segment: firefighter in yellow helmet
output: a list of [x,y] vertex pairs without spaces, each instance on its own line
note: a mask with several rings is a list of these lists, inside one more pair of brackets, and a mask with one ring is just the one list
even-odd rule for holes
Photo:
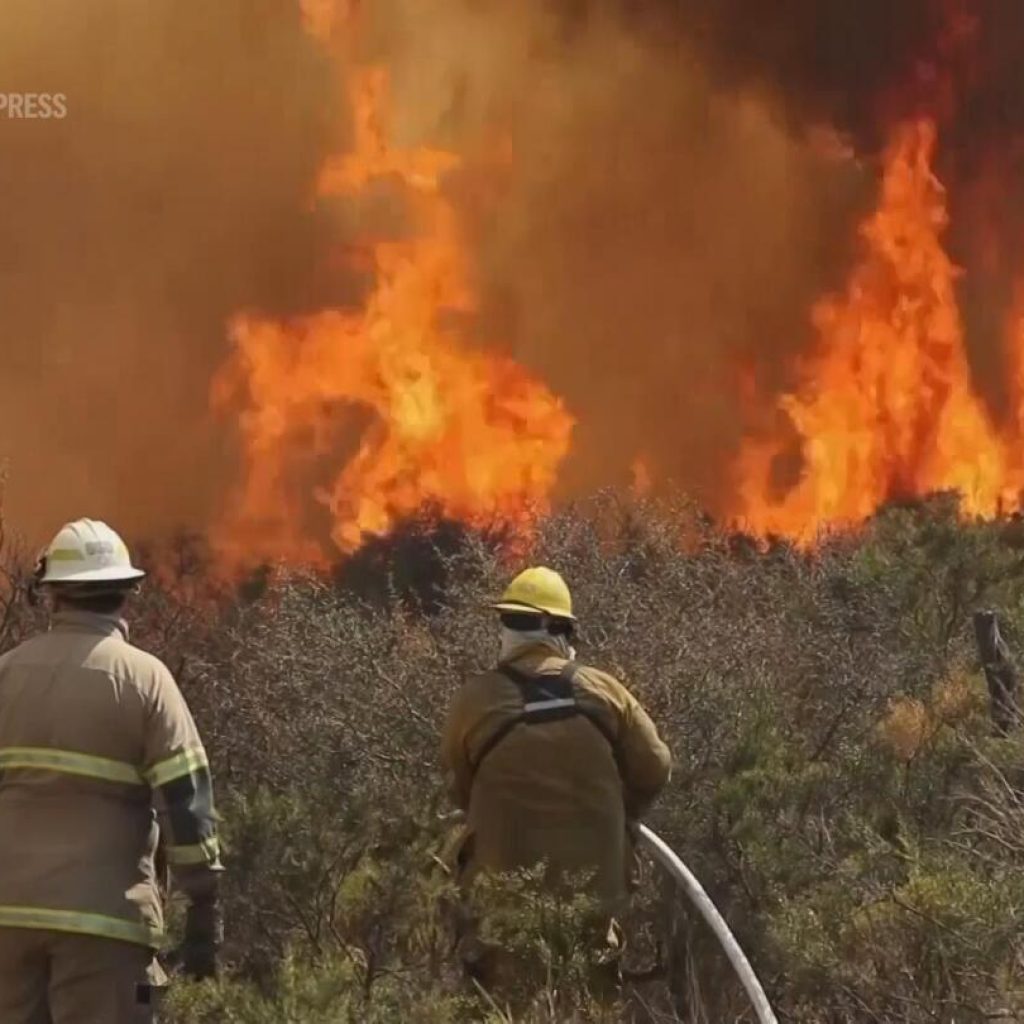
[[167,860],[190,901],[183,954],[185,971],[195,977],[214,975],[221,931],[217,894],[220,865],[207,758],[193,719],[170,672],[158,659],[130,645],[122,610],[144,573],[133,566],[123,540],[104,523],[81,519],[62,528],[37,565],[37,581],[51,608],[51,628],[0,657],[0,1021],[7,1024],[143,1024],[154,1019],[156,996],[165,979],[154,957],[164,930],[154,860],[162,829]]
[[500,651],[495,669],[470,679],[458,692],[444,728],[442,756],[456,804],[466,812],[466,837],[460,861],[467,879],[480,870],[505,871],[546,862],[556,870],[594,872],[597,898],[614,914],[626,897],[630,846],[627,823],[642,816],[670,777],[670,754],[646,712],[625,687],[611,675],[576,663],[572,640],[576,622],[568,587],[560,575],[545,567],[535,567],[518,575],[493,607],[500,616]]

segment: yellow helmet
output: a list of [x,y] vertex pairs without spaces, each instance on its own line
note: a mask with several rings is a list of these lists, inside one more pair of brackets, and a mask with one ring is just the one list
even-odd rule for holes
[[572,612],[572,601],[569,589],[561,575],[546,567],[540,566],[526,569],[510,583],[499,601],[491,606],[498,611],[546,613],[552,616],[577,621]]

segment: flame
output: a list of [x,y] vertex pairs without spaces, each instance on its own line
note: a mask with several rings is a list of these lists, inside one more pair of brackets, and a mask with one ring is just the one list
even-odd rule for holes
[[299,5],[305,30],[312,36],[325,44],[330,44],[339,26],[344,25],[352,26],[356,23],[359,0],[299,0]]
[[[244,561],[264,557],[319,563],[329,554],[311,535],[308,510],[313,496],[328,516],[330,537],[339,552],[347,552],[425,506],[471,524],[501,522],[524,528],[545,507],[560,464],[569,449],[573,420],[559,399],[507,356],[468,348],[454,321],[475,312],[475,298],[457,213],[442,191],[443,177],[461,164],[458,155],[429,147],[397,148],[391,142],[389,80],[385,68],[364,68],[348,73],[348,89],[356,127],[353,152],[328,159],[317,186],[320,197],[361,197],[376,187],[398,188],[413,225],[399,240],[367,240],[362,247],[376,282],[362,310],[327,310],[284,323],[258,315],[238,315],[231,324],[232,358],[215,381],[212,402],[219,411],[242,407],[240,427],[244,448],[244,479],[218,534],[218,545],[229,559]],[[321,35],[333,32],[332,4],[307,0],[305,10],[311,29]],[[328,462],[332,479],[319,489],[302,480],[322,468]]]
[[1010,312],[1006,322],[1005,335],[1005,355],[1011,412],[1013,419],[1012,425],[1017,443],[1024,447],[1024,277],[1017,284]]
[[630,466],[630,491],[634,497],[641,499],[651,497],[654,485],[654,479],[650,462],[644,455],[637,455],[633,460]]
[[1020,425],[1001,433],[972,387],[954,286],[958,272],[943,248],[942,236],[948,221],[945,190],[931,169],[937,135],[934,121],[922,119],[898,124],[887,147],[879,206],[859,229],[863,251],[843,293],[820,300],[811,316],[819,337],[815,351],[799,368],[800,387],[780,399],[779,408],[790,436],[796,434],[802,466],[798,480],[781,494],[775,482],[780,459],[787,451],[786,437],[779,435],[747,441],[737,461],[738,523],[757,533],[786,535],[808,543],[828,524],[853,524],[870,516],[885,500],[945,490],[958,490],[965,514],[989,516],[1018,505],[1021,488]]

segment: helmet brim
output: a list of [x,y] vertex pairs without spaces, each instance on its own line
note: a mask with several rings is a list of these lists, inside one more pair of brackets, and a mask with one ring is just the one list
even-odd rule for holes
[[56,575],[48,573],[43,576],[39,583],[52,585],[103,582],[129,582],[139,580],[145,577],[146,573],[142,570],[133,568],[115,567],[110,567],[103,569],[88,570],[65,575]]
[[499,612],[522,613],[538,615],[547,615],[553,618],[564,619],[574,622],[578,621],[575,615],[553,612],[544,608],[513,601],[501,601],[488,605],[491,609]]

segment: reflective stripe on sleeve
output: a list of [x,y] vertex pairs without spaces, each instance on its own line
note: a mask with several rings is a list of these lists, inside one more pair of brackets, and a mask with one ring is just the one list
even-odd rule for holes
[[167,862],[172,865],[187,866],[204,864],[213,865],[218,863],[220,850],[219,841],[215,836],[197,844],[191,845],[170,846],[166,847]]
[[97,914],[42,908],[0,905],[0,927],[43,929],[100,936],[158,949],[162,943],[162,933],[143,924]]
[[146,781],[154,788],[162,786],[169,782],[188,775],[198,769],[208,767],[207,755],[202,747],[194,747],[186,750],[158,763],[144,771],[143,775]]
[[136,767],[128,763],[66,750],[39,748],[13,748],[0,748],[0,771],[15,769],[40,769],[135,785],[144,785],[145,781]]

